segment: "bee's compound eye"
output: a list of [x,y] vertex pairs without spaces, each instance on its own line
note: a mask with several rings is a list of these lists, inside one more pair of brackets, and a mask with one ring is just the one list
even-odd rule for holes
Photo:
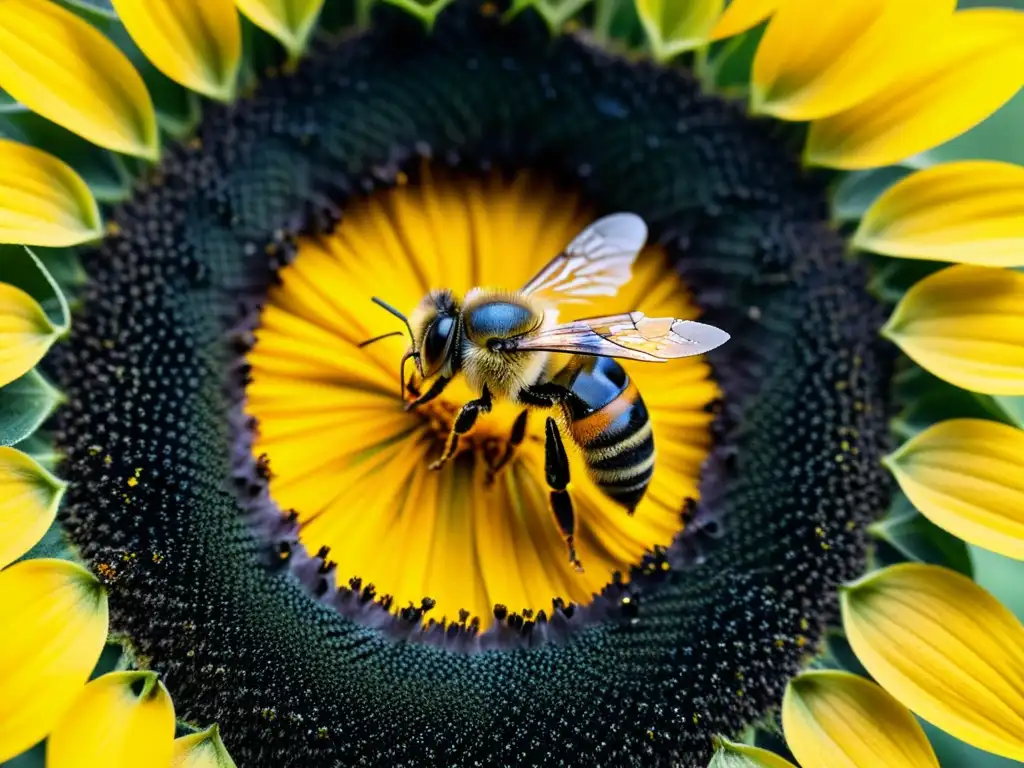
[[423,365],[426,372],[431,373],[440,368],[444,361],[455,322],[453,316],[440,315],[429,326],[425,334],[422,351]]

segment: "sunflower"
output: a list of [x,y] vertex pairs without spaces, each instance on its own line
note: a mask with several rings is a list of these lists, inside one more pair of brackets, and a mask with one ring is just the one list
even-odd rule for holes
[[[0,761],[35,747],[51,766],[630,765],[935,767],[949,736],[997,757],[1024,760],[1024,626],[972,577],[970,550],[1024,560],[1024,261],[1024,168],[991,155],[957,157],[954,141],[1004,106],[1024,84],[1024,14],[1010,9],[958,9],[948,0],[692,0],[390,1],[382,4],[287,0],[0,0],[0,590]],[[655,450],[642,500],[630,511],[601,490],[608,478],[568,439],[563,448],[574,518],[551,515],[550,414],[498,398],[463,437],[450,440],[461,407],[480,395],[460,376],[431,400],[432,372],[401,368],[410,339],[374,297],[410,318],[428,291],[518,290],[594,220],[621,210],[641,216],[651,235],[617,294],[558,308],[565,321],[631,311],[714,324],[732,337],[705,355],[659,364],[624,359],[620,381],[639,394]]]

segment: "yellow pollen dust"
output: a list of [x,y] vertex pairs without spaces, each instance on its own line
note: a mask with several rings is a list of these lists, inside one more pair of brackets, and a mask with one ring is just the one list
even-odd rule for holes
[[[550,512],[544,472],[544,411],[531,411],[525,440],[498,476],[491,479],[488,465],[505,450],[520,407],[500,400],[460,444],[460,453],[439,471],[429,471],[458,408],[475,395],[459,376],[431,406],[407,413],[400,398],[399,361],[409,342],[407,336],[390,338],[360,349],[358,343],[403,326],[370,301],[376,295],[408,314],[431,288],[451,288],[459,298],[475,285],[516,290],[600,214],[574,194],[533,173],[481,178],[455,177],[426,168],[419,177],[351,204],[333,235],[302,240],[295,260],[280,272],[281,283],[270,290],[248,360],[252,367],[246,410],[259,421],[253,451],[270,465],[270,492],[280,508],[297,512],[302,543],[312,553],[328,545],[340,586],[354,577],[393,597],[396,610],[430,596],[436,603],[425,619],[457,621],[462,609],[479,618],[482,629],[493,622],[493,606],[551,612],[553,598],[585,604],[611,581],[614,572],[626,573],[656,546],[668,546],[681,527],[680,513],[687,498],[697,498],[699,470],[711,444],[706,404],[719,395],[704,359],[688,358],[662,364],[622,361],[649,409],[657,455],[652,482],[633,516],[604,496],[587,476],[581,457],[568,438],[580,573],[570,564],[564,542]],[[562,309],[561,320],[638,309],[652,316],[697,317],[696,309],[660,247],[649,247],[639,256],[631,281],[613,298]]]

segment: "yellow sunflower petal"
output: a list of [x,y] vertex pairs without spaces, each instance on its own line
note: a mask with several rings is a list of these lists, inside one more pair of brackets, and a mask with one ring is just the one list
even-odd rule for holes
[[882,331],[883,335],[895,342],[910,358],[935,375],[959,387],[975,392],[998,395],[1024,395],[1024,275],[1015,271],[965,265],[957,265],[933,274],[917,283],[906,293]]
[[4,0],[0,20],[0,87],[31,110],[100,146],[123,153],[155,160],[159,154],[159,137],[153,104],[141,78],[124,55],[104,35],[74,14],[47,0]]
[[254,23],[276,38],[294,55],[301,53],[320,13],[324,0],[235,0],[238,9]]
[[5,567],[31,549],[49,528],[55,517],[57,508],[66,485],[51,475],[30,457],[12,448],[0,446],[0,568]]
[[892,164],[956,137],[992,114],[1021,88],[1024,69],[1024,13],[1006,9],[973,9],[952,14],[942,29],[934,29],[929,45],[919,45],[913,65],[908,64],[889,85],[848,109],[812,123],[804,156],[812,164],[847,169],[862,169]]
[[920,56],[920,49],[912,40],[927,42],[955,10],[955,0],[932,0],[924,4],[917,0],[834,0],[823,6],[820,0],[790,0],[781,5],[772,18],[758,47],[752,69],[752,110],[790,120],[807,120],[837,113],[854,105],[883,87]]
[[786,742],[802,765],[835,768],[938,768],[938,762],[923,730],[910,712],[875,683],[847,672],[830,670],[806,672],[791,680],[784,695],[782,718]]
[[1024,627],[1003,605],[967,577],[937,566],[908,562],[873,573],[841,591],[841,605],[845,632],[857,656],[869,673],[894,697],[929,722],[973,746],[1011,759],[1024,760]]
[[38,303],[24,291],[12,285],[0,283],[0,386],[4,386],[24,374],[38,363],[60,333],[60,329],[54,326]]
[[100,238],[103,232],[98,206],[87,185],[72,168],[51,155],[35,148],[0,138],[0,242],[53,247],[71,246]]
[[734,743],[720,736],[715,738],[716,751],[707,768],[794,768],[791,762],[772,752],[744,744]]
[[47,742],[46,765],[50,768],[167,768],[172,759],[175,723],[174,707],[167,690],[154,672],[128,671],[109,673],[89,682],[51,733]]
[[715,41],[739,34],[755,26],[771,15],[780,4],[782,0],[732,0],[711,31],[710,40]]
[[212,98],[228,101],[233,97],[241,54],[241,28],[233,0],[111,0],[120,19],[136,43],[154,65],[173,80]]
[[936,524],[968,542],[1009,557],[1024,559],[1024,431],[998,422],[975,419],[956,419],[939,423],[918,434],[885,460],[906,495],[917,509]]
[[1024,265],[1024,167],[998,161],[962,161],[939,165],[919,171],[899,181],[879,196],[864,216],[852,241],[858,248],[892,256],[930,260],[958,262],[986,266],[1013,267]]
[[685,3],[674,0],[635,0],[636,9],[658,60],[668,60],[687,50],[706,44],[712,29],[723,8],[724,0],[691,0]]
[[174,742],[174,755],[171,768],[237,768],[224,745],[220,737],[218,726],[215,725],[205,731],[178,738]]
[[82,690],[101,652],[107,636],[107,597],[98,580],[79,566],[63,560],[33,559],[18,563],[0,572],[0,613],[3,617],[4,632],[0,632],[0,763],[15,756],[43,738],[49,732]]

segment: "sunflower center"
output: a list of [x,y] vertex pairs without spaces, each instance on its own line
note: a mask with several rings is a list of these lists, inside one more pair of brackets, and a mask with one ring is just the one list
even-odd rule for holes
[[[504,615],[530,616],[567,603],[587,604],[611,581],[624,577],[650,553],[669,546],[682,527],[680,514],[697,493],[699,471],[711,444],[707,404],[719,395],[704,361],[690,358],[659,366],[625,360],[623,367],[646,404],[656,447],[655,470],[646,493],[633,516],[597,486],[580,451],[566,438],[576,519],[574,538],[582,572],[570,561],[567,544],[551,510],[545,474],[545,411],[530,412],[501,397],[456,444],[454,457],[438,470],[430,466],[439,458],[462,406],[478,396],[458,374],[437,398],[411,409],[401,399],[400,360],[410,340],[397,337],[359,346],[401,324],[370,302],[376,295],[408,314],[430,289],[450,288],[458,299],[475,286],[511,291],[518,289],[598,214],[578,196],[531,172],[483,177],[457,176],[427,168],[418,178],[351,204],[332,235],[301,240],[295,260],[279,272],[280,284],[269,292],[249,358],[251,373],[246,409],[258,424],[252,450],[269,464],[269,492],[280,509],[297,519],[299,543],[333,563],[336,586],[357,584],[393,611],[429,609],[424,620],[445,623],[477,620],[483,628]],[[563,310],[564,319],[639,310],[651,316],[696,317],[686,289],[659,248],[649,247],[638,258],[631,281],[613,298]],[[407,402],[432,383],[414,380]]]

